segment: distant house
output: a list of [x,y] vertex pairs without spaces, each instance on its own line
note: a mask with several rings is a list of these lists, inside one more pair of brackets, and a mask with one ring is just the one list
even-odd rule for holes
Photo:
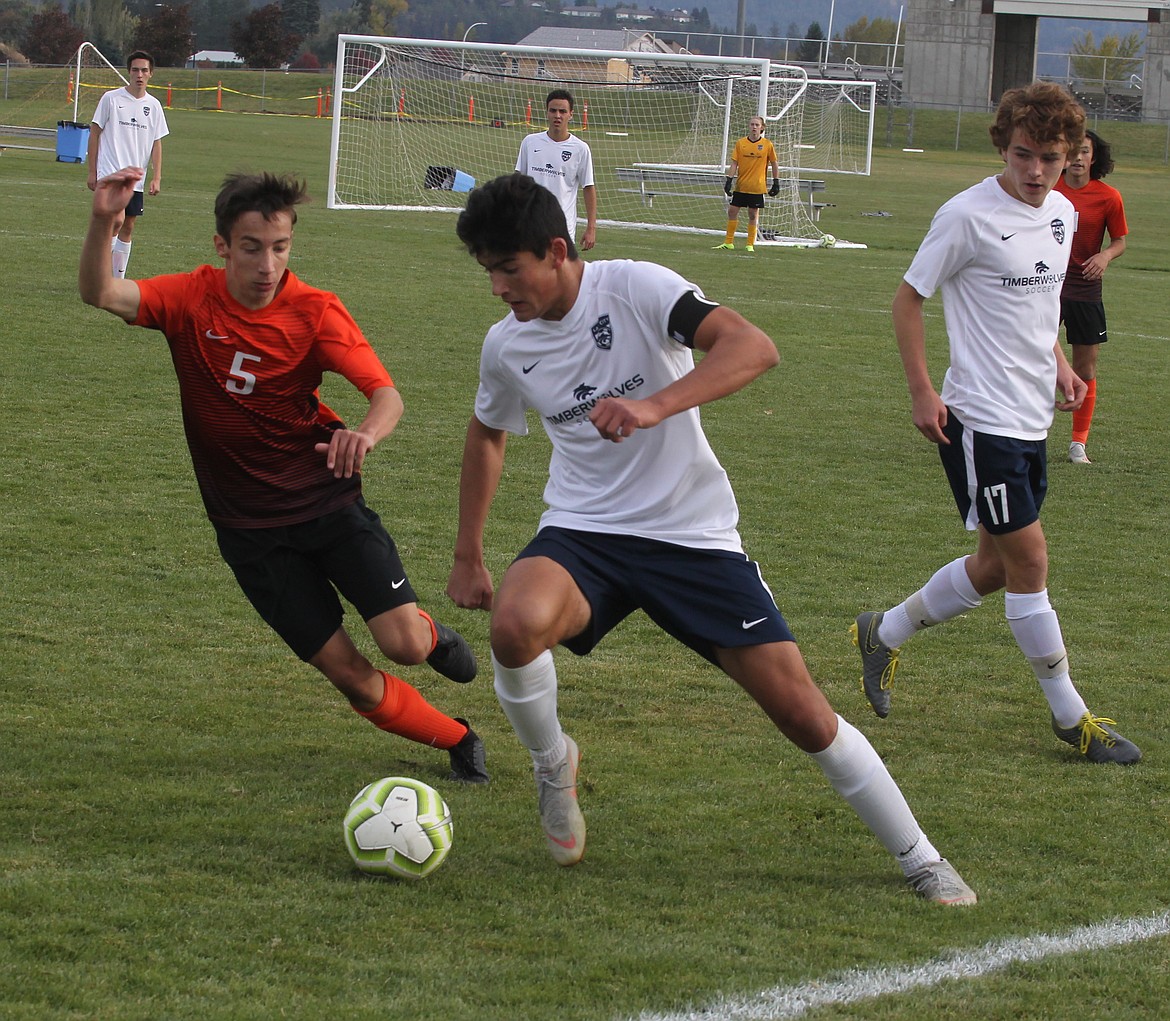
[[552,27],[542,26],[520,40],[517,45],[538,46],[600,50],[621,50],[626,48],[626,41],[629,33],[619,29],[598,29],[575,26],[571,27]]
[[[653,33],[624,29],[607,30],[578,27],[540,27],[519,41],[516,45],[553,48],[671,55],[686,51],[677,45],[656,38]],[[505,50],[503,54],[507,74],[525,78],[582,81],[639,81],[642,77],[635,64],[621,58],[611,58],[605,65],[596,60],[552,55],[510,54]]]
[[189,68],[198,67],[229,67],[240,66],[244,65],[244,59],[233,51],[215,50],[201,50],[187,58],[185,66]]

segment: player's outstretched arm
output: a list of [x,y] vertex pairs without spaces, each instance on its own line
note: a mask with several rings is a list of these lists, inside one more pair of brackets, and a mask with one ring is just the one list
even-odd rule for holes
[[484,562],[483,537],[489,510],[500,480],[503,466],[507,435],[505,431],[489,428],[472,416],[466,436],[459,491],[459,521],[454,554],[454,562],[447,587],[447,594],[457,605],[465,608],[491,610],[494,588],[491,576]]
[[85,303],[103,309],[131,323],[137,318],[141,294],[136,282],[113,277],[110,247],[114,224],[121,215],[132,196],[136,182],[142,179],[144,172],[141,168],[125,168],[96,181],[89,225],[83,244],[79,268],[78,284],[80,296]]
[[929,373],[926,357],[923,306],[926,299],[903,279],[895,295],[892,308],[894,330],[912,401],[912,419],[916,428],[930,441],[939,444],[950,444],[942,430],[947,421],[947,408],[934,388]]

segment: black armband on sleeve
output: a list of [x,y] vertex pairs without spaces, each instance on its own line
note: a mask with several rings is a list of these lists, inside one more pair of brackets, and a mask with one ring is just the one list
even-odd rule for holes
[[668,332],[673,339],[689,347],[694,347],[694,337],[699,326],[711,311],[718,307],[718,304],[700,296],[697,292],[689,290],[679,299],[671,311],[668,321]]

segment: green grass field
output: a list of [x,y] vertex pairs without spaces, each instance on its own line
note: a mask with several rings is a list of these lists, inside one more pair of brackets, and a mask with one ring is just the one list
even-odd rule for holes
[[[822,227],[867,249],[711,253],[708,239],[603,229],[593,256],[653,259],[675,268],[767,329],[782,353],[781,368],[703,415],[740,498],[743,533],[832,703],[872,738],[932,838],[982,897],[973,911],[936,910],[908,893],[898,869],[801,753],[784,743],[730,681],[636,617],[586,660],[559,653],[561,719],[583,748],[581,802],[591,830],[584,864],[561,871],[543,850],[528,759],[497,707],[488,670],[468,689],[416,667],[405,672],[439,707],[470,718],[487,743],[492,786],[467,790],[446,782],[446,756],[375,731],[261,625],[218,557],[183,445],[172,369],[162,340],[80,304],[75,266],[89,206],[84,167],[12,150],[0,157],[0,396],[4,404],[0,612],[0,1016],[15,1021],[314,1019],[622,1019],[653,1011],[667,1017],[788,1017],[761,995],[903,969],[1120,919],[1165,919],[1170,816],[1166,415],[1162,391],[1170,367],[1167,173],[1159,159],[1132,161],[1121,147],[1114,182],[1125,194],[1133,241],[1105,282],[1111,341],[1102,352],[1091,469],[1066,464],[1067,416],[1053,426],[1047,523],[1052,585],[1080,690],[1146,752],[1135,769],[1091,767],[1052,737],[1043,700],[1005,625],[1002,597],[905,647],[891,718],[877,721],[860,695],[848,626],[859,609],[895,602],[968,546],[932,450],[913,429],[887,307],[937,205],[997,167],[995,153],[879,151],[872,178],[832,180]],[[455,529],[457,473],[484,329],[503,313],[480,268],[457,246],[451,217],[326,210],[327,121],[174,111],[163,188],[137,227],[131,275],[179,271],[213,259],[211,201],[225,170],[268,168],[305,174],[320,202],[302,211],[292,266],[308,281],[339,292],[388,364],[407,404],[404,422],[367,464],[365,492],[395,534],[423,605],[466,634],[486,662],[488,617],[454,608],[443,595]],[[1162,1019],[1170,989],[1170,944],[1164,935],[1103,949],[1089,941],[986,973],[877,995],[834,996],[806,1015],[821,1019]],[[455,815],[455,846],[445,866],[420,884],[364,879],[351,866],[339,830],[349,799],[370,779],[407,774],[438,786]],[[537,522],[548,451],[540,431],[514,442],[488,534],[490,565],[500,573]],[[931,356],[945,365],[941,303],[928,303]],[[334,382],[322,396],[344,414],[358,415],[360,398]]]

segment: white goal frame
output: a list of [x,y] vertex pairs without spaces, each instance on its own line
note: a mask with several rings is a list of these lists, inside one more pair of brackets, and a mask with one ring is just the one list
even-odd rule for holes
[[[591,145],[603,225],[722,234],[727,212],[722,186],[731,147],[753,113],[764,117],[781,162],[781,195],[766,202],[758,243],[819,244],[823,235],[815,221],[823,205],[813,191],[825,182],[807,180],[808,173],[868,173],[872,142],[873,88],[863,100],[846,99],[838,109],[867,107],[868,123],[850,125],[854,151],[843,164],[832,122],[814,148],[800,145],[805,96],[811,85],[829,89],[830,100],[844,83],[811,83],[802,68],[755,58],[634,50],[612,51],[341,34],[335,70],[327,205],[332,209],[459,211],[474,183],[512,170],[522,137],[544,127],[543,97],[551,87],[568,87],[577,98],[571,130]],[[815,104],[820,122],[835,105],[818,92]]]
[[[123,86],[128,86],[129,82],[119,68],[115,67],[93,43],[85,41],[80,44],[72,62],[75,70],[73,93],[73,121],[78,122],[79,104],[83,87],[93,87],[91,83],[83,82],[83,71],[94,69],[101,70],[102,66],[109,69]],[[98,79],[98,86],[103,92],[119,86],[106,79]],[[101,63],[85,64],[84,57],[87,51],[91,51]]]

